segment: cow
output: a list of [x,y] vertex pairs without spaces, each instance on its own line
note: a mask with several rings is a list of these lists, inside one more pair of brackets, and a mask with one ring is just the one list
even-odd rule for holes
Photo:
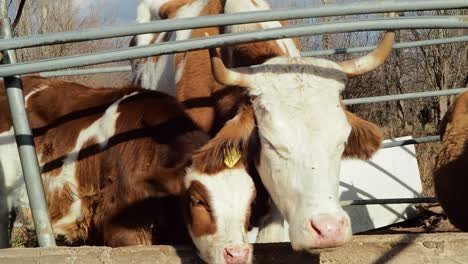
[[[247,237],[251,205],[255,197],[254,178],[247,172],[246,157],[236,160],[236,153],[230,146],[233,142],[227,131],[236,135],[235,130],[250,130],[255,124],[241,120],[231,120],[212,141],[208,134],[195,125],[175,98],[160,92],[133,87],[113,88],[92,88],[75,83],[32,76],[23,77],[26,107],[33,133],[52,225],[55,235],[64,239],[69,245],[101,245],[113,247],[135,245],[194,243],[202,259],[209,263],[250,263],[252,259],[252,249]],[[5,94],[0,96],[0,222],[3,246],[7,245],[8,216],[13,212],[31,222],[31,213]]]
[[[134,83],[146,89],[156,89],[175,96],[186,108],[189,115],[203,130],[212,134],[220,129],[219,123],[223,123],[227,120],[219,121],[219,105],[213,97],[213,92],[220,89],[220,85],[212,78],[208,61],[209,55],[207,50],[156,56],[131,61],[134,75]],[[269,4],[263,0],[250,1],[244,0],[229,1],[221,0],[145,0],[140,2],[137,8],[137,22],[144,23],[153,20],[184,18],[248,11],[265,10],[269,9]],[[235,45],[224,52],[229,65],[234,67],[258,64],[273,56],[299,56],[299,42],[295,39],[280,39],[282,40],[267,41],[242,45]],[[130,46],[139,46],[151,44],[156,44],[169,41],[180,41],[204,36],[205,32],[211,35],[217,35],[221,33],[241,32],[245,30],[278,27],[286,24],[286,22],[264,22],[223,28],[217,27],[138,35],[134,37]],[[231,118],[236,111],[232,111],[229,114]],[[194,84],[198,89],[193,89]]]
[[465,191],[468,184],[468,92],[464,92],[463,94],[459,95],[442,120],[440,127],[441,146],[436,156],[433,174],[434,188],[440,204],[444,210],[452,224],[463,231],[468,231],[468,213],[466,210],[466,205],[468,201]]
[[[187,112],[194,122],[206,132],[211,132],[215,116],[211,95],[217,84],[211,76],[208,61],[209,56],[206,50],[185,53],[162,55],[132,61],[134,76],[134,83],[146,89],[155,89],[175,96],[186,108]],[[219,0],[144,0],[137,6],[137,22],[148,22],[152,19],[169,19],[195,17],[222,13],[223,3]],[[204,32],[214,35],[220,34],[219,27],[210,27],[210,28],[187,30],[140,35],[136,36],[132,44],[139,46],[151,43],[159,43],[169,41],[179,41],[204,36]],[[190,76],[198,76],[196,84]],[[198,89],[192,89],[191,85],[196,85]]]
[[[196,94],[202,91],[209,93],[209,100],[202,100],[213,105],[215,115],[188,115],[197,123],[210,124],[204,128],[217,134],[229,120],[248,120],[257,124],[248,130],[238,130],[235,148],[240,150],[241,156],[255,157],[249,160],[258,172],[272,200],[271,214],[276,217],[265,217],[262,226],[268,230],[260,236],[260,242],[273,242],[278,240],[277,233],[278,218],[285,217],[290,226],[289,230],[292,246],[295,250],[339,246],[351,238],[351,227],[349,217],[338,204],[338,178],[341,158],[350,157],[368,159],[378,150],[382,141],[382,133],[379,127],[347,111],[341,101],[340,94],[349,78],[356,77],[374,69],[383,63],[390,52],[393,42],[393,32],[387,32],[383,40],[373,52],[360,58],[338,63],[323,59],[301,58],[297,55],[299,47],[294,39],[283,41],[267,41],[262,43],[237,45],[221,49],[220,53],[212,51],[211,62],[212,74],[206,74],[208,51],[197,51],[197,60],[185,61],[174,68],[157,57],[146,59],[162,63],[158,67],[147,63],[144,59],[133,64],[143,64],[135,67],[136,79],[141,81],[162,70],[161,65],[169,65],[168,75],[178,76],[174,86],[177,98],[187,107],[191,107],[187,100],[178,96],[179,91]],[[266,9],[263,1],[233,1],[227,0],[224,4],[224,13],[252,11],[259,7]],[[215,31],[227,33],[283,25],[277,22],[244,25],[222,28]],[[178,1],[169,1],[159,8],[160,17],[177,17],[178,11],[169,16],[164,10],[179,10],[170,6]],[[153,43],[167,41],[155,34]],[[175,55],[186,59],[192,52]],[[224,60],[230,66],[238,70],[228,70],[224,64]],[[183,85],[181,79],[186,79],[192,86]],[[194,96],[190,100],[200,102],[201,98]],[[216,1],[203,1],[209,5]],[[206,90],[207,81],[211,88]],[[202,30],[195,30],[198,36]],[[206,30],[209,36],[213,30]],[[158,88],[157,81],[152,87]],[[187,3],[192,4],[198,1],[194,0]],[[238,109],[251,109],[242,112]]]

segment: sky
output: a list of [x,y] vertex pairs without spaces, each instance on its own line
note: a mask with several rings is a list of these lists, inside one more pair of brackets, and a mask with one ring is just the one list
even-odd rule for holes
[[136,7],[139,0],[74,0],[82,8],[83,12],[87,12],[92,4],[99,6],[99,14],[103,20],[110,15],[112,16],[116,13],[116,19],[115,23],[119,24],[123,23],[127,23],[135,20],[136,12]]
[[136,10],[137,1],[135,0],[108,0],[114,2],[117,6],[118,4],[118,14],[119,20],[125,21],[126,22],[135,20]]

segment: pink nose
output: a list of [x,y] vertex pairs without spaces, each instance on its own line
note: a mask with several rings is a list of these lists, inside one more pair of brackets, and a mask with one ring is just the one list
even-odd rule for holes
[[323,214],[325,215],[320,215],[312,219],[310,223],[311,230],[314,235],[316,239],[314,247],[320,248],[325,247],[331,247],[343,245],[346,241],[350,235],[350,233],[348,230],[350,227],[349,220],[343,217],[339,217]]
[[226,264],[246,264],[248,260],[250,251],[250,247],[234,247],[230,248],[225,248],[224,251],[224,257],[226,261]]

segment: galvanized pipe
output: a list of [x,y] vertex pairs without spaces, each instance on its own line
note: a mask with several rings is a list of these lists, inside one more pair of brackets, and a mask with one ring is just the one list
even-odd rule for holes
[[[67,76],[76,75],[99,74],[106,73],[119,72],[132,71],[131,66],[111,66],[109,67],[102,67],[90,69],[75,69],[63,70],[46,72],[42,72],[39,74],[43,77],[48,77]],[[393,46],[394,49],[407,48],[426,46],[431,45],[450,44],[468,41],[468,36],[461,36],[459,37],[446,38],[427,40],[407,42],[398,43]],[[373,50],[377,46],[369,46],[367,47],[344,48],[325,50],[313,51],[301,52],[301,56],[305,57],[310,56],[335,55],[336,54],[346,54],[362,52],[367,52]]]
[[409,93],[392,95],[380,96],[370,97],[366,97],[351,99],[347,99],[343,100],[345,105],[350,105],[370,103],[376,103],[392,101],[403,100],[423,98],[427,97],[444,96],[454,95],[462,93],[468,90],[468,88],[453,88],[455,89],[443,90],[433,91],[421,92]]
[[357,31],[362,31],[364,27],[366,31],[426,28],[468,28],[468,16],[438,16],[440,17],[408,18],[388,18],[358,21],[348,21],[333,23],[306,25],[301,25],[248,32],[226,34],[208,37],[163,43],[159,44],[92,53],[85,55],[79,55],[22,63],[14,65],[0,67],[0,77],[37,72],[84,66],[159,55],[196,50],[245,43],[299,36],[314,35],[326,33],[337,33]]
[[[45,196],[38,162],[34,144],[33,137],[25,108],[25,104],[21,80],[19,76],[9,76],[4,78],[4,83],[11,116],[22,169],[36,233],[39,246],[44,247],[50,247],[56,245],[49,216],[47,202]],[[1,18],[1,35],[5,38],[12,38],[10,21],[8,18]],[[4,55],[4,63],[16,64],[17,60],[15,50],[8,50]]]
[[395,147],[407,145],[411,145],[425,143],[436,142],[440,141],[440,136],[438,135],[434,136],[431,136],[416,138],[404,140],[397,140],[391,139],[395,141],[384,143],[381,147],[382,149]]
[[115,66],[113,67],[103,67],[88,69],[77,69],[61,70],[57,71],[41,72],[39,76],[46,77],[69,76],[77,75],[98,74],[108,73],[119,72],[127,72],[132,70],[130,66]]
[[453,9],[468,8],[468,4],[466,0],[447,0],[417,1],[379,0],[381,1],[361,2],[349,4],[339,4],[317,7],[290,9],[281,9],[266,11],[245,12],[233,14],[229,14],[179,19],[173,19],[161,20],[149,23],[135,24],[95,29],[84,30],[73,32],[50,33],[28,37],[22,37],[9,40],[0,41],[0,50],[48,45],[101,39],[108,38],[130,36],[139,34],[163,32],[186,29],[199,28],[268,21],[277,20],[284,20],[317,17],[336,16],[366,14],[376,13],[431,10],[442,9]]
[[[406,48],[426,46],[432,45],[449,44],[464,42],[468,41],[468,36],[461,36],[448,38],[425,40],[408,42],[397,43],[393,45],[394,49]],[[301,56],[305,57],[310,56],[320,56],[327,55],[344,54],[348,54],[362,52],[368,52],[374,50],[376,46],[369,46],[367,47],[343,48],[324,50],[301,52]]]
[[0,17],[5,18],[9,17],[8,16],[8,1],[6,0],[0,0]]
[[438,201],[436,197],[422,197],[420,198],[398,198],[380,199],[376,199],[354,200],[348,200],[340,201],[340,205],[344,207],[346,206],[367,205],[389,204],[405,204],[426,203],[437,203]]

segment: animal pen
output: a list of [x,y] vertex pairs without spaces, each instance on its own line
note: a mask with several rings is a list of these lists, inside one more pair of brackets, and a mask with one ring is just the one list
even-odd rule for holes
[[[7,7],[8,1],[4,0],[0,4],[1,30],[0,50],[3,54],[2,61],[4,65],[0,66],[0,75],[4,80],[20,157],[38,241],[40,247],[55,247],[55,239],[50,222],[31,130],[25,108],[20,75],[40,72],[44,77],[130,71],[130,66],[109,67],[103,68],[62,70],[64,69],[188,51],[275,39],[337,33],[409,29],[468,29],[468,16],[431,16],[380,18],[316,24],[305,24],[241,33],[228,34],[143,46],[132,47],[93,53],[17,63],[15,49],[137,35],[197,28],[279,20],[303,19],[307,18],[370,14],[389,12],[402,12],[444,9],[468,9],[468,2],[464,0],[380,1],[376,4],[369,2],[323,6],[318,8],[282,9],[171,20],[164,20],[147,23],[108,27],[70,32],[51,33],[25,37],[13,37]],[[468,248],[468,236],[458,234],[443,238],[436,236],[430,238],[430,243],[422,238],[411,237],[375,238],[382,244],[380,252],[388,258],[397,253],[384,248],[401,242],[409,244],[419,240],[424,245],[432,243],[432,248],[439,249],[441,241],[451,242],[462,241],[460,245],[445,246],[454,250]],[[346,105],[405,100],[428,97],[456,95],[468,90],[464,87],[453,87],[453,89],[371,97],[344,100]],[[372,204],[421,203],[430,203],[438,201],[433,197],[399,199],[347,200],[342,202],[343,206]],[[394,44],[395,49],[464,42],[468,41],[468,35],[457,37],[401,43]],[[316,261],[321,261],[318,256],[308,256],[297,253],[292,258],[281,257],[280,254],[288,255],[288,246],[280,244],[273,254],[266,250],[267,246],[256,246],[256,254],[272,254],[286,263],[310,257],[314,257]],[[155,261],[157,257],[167,257],[184,251],[175,250],[169,247],[163,247],[156,254],[155,249],[137,249],[127,251],[142,262],[149,261],[137,256],[138,252],[151,255]],[[373,50],[373,47],[364,47],[302,52],[302,56],[317,56],[354,53]],[[434,135],[406,140],[396,140],[383,144],[382,148],[386,148],[439,141],[439,135]],[[75,254],[91,261],[105,253],[94,248],[84,248],[84,253],[78,253],[77,249],[64,254]],[[373,238],[368,237],[358,241],[360,245],[352,245],[347,248],[359,250],[363,245],[368,245]],[[119,261],[123,262],[132,258],[123,256],[126,249],[115,249],[112,254],[121,257]],[[415,256],[424,252],[417,248]],[[39,257],[43,253],[27,253]],[[376,260],[386,260],[380,257]]]

